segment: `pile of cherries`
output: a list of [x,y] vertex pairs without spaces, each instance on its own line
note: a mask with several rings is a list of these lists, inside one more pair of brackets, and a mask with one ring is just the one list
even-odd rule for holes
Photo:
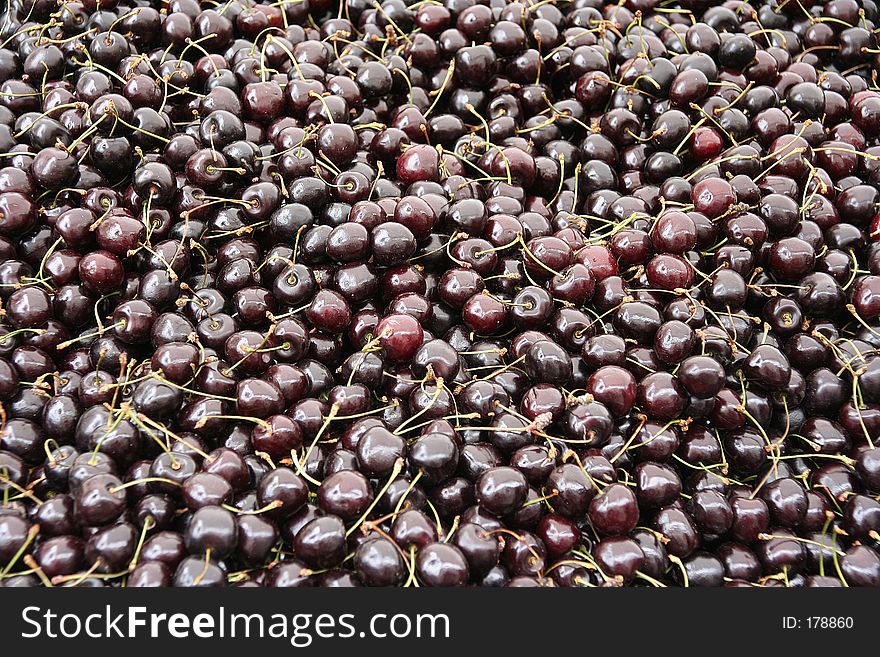
[[880,582],[880,14],[874,0],[681,0],[384,0],[226,0],[9,0],[0,23],[0,586],[878,586]]

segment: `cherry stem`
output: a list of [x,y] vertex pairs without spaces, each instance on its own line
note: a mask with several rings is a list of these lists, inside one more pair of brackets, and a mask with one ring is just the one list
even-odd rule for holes
[[687,571],[681,559],[673,554],[668,554],[668,559],[673,563],[677,565],[680,570],[682,574],[683,580],[683,585],[685,588],[689,587],[689,579]]
[[380,501],[391,485],[396,479],[400,473],[403,467],[405,462],[403,458],[397,458],[391,472],[384,486],[374,497],[371,503],[365,511],[360,517],[346,532],[346,537],[350,536],[357,528],[361,526],[375,507]]
[[5,465],[0,473],[0,482],[20,492],[24,496],[34,501],[37,505],[41,505],[43,502],[30,490],[17,484],[8,477],[8,474]]
[[203,579],[207,574],[210,564],[210,560],[212,551],[212,547],[207,547],[205,551],[205,562],[203,570],[194,578],[193,582],[193,586],[198,586]]
[[405,420],[395,429],[394,433],[398,434],[403,431],[405,426],[424,414],[433,407],[440,395],[446,388],[441,377],[437,377],[435,380],[435,390],[426,406]]
[[146,483],[164,483],[179,487],[181,487],[180,483],[164,477],[146,477],[137,479],[107,489],[113,494],[134,486]]
[[156,521],[152,515],[147,515],[144,519],[140,535],[132,559],[129,563],[128,569],[132,572],[137,565],[144,542],[149,531],[156,526]]
[[395,508],[393,513],[395,517],[400,511],[403,506],[405,501],[423,475],[424,474],[422,470],[419,470],[413,478],[408,487],[404,492],[395,507]]
[[29,529],[24,542],[13,555],[9,561],[0,572],[0,580],[6,577],[16,563],[26,552],[40,531],[40,524],[34,524]]
[[335,417],[336,417],[339,411],[339,405],[334,403],[331,406],[329,411],[315,437],[299,462],[296,472],[298,474],[302,473],[308,463],[308,459],[321,437]]
[[44,586],[50,588],[54,586],[50,579],[46,575],[45,573],[33,557],[32,555],[28,554],[21,558],[27,566],[32,569],[41,581]]
[[252,510],[243,510],[228,504],[220,504],[223,508],[240,515],[258,515],[274,509],[279,508],[285,504],[280,500],[273,500],[273,501],[258,509]]

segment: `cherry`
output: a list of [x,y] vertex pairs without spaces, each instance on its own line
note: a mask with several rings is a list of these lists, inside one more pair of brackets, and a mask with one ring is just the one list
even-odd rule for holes
[[591,525],[601,534],[612,535],[620,535],[627,534],[634,529],[638,521],[638,507],[635,494],[627,487],[621,484],[612,484],[604,489],[591,500],[588,513]]
[[466,523],[461,525],[453,540],[466,559],[470,571],[476,574],[485,574],[497,565],[501,551],[501,545],[497,537],[492,534],[483,527],[475,523]]
[[777,348],[770,345],[758,345],[749,355],[746,359],[743,366],[743,372],[750,381],[760,385],[768,390],[779,390],[787,384],[791,373],[789,362],[783,353]]
[[406,150],[397,160],[396,168],[398,177],[404,184],[408,185],[418,181],[437,181],[439,177],[439,155],[437,150],[428,145],[416,144]]
[[546,549],[540,538],[529,532],[520,532],[512,536],[512,540],[506,542],[501,556],[502,562],[509,572],[515,576],[535,576],[544,571],[547,556]]
[[582,517],[586,513],[591,501],[596,493],[591,477],[584,469],[572,463],[565,463],[553,469],[547,478],[546,489],[555,495],[553,499],[553,507],[556,512],[564,516],[572,518]]
[[357,444],[357,457],[361,470],[366,474],[373,477],[380,477],[388,475],[392,470],[397,460],[404,455],[406,446],[404,440],[383,427],[379,426],[367,430]]
[[2,558],[8,563],[13,557],[25,544],[28,539],[28,533],[31,529],[31,525],[26,519],[13,515],[4,515],[0,517],[0,527],[2,527],[2,532],[0,532],[0,558]]
[[545,413],[549,413],[554,419],[558,419],[565,407],[565,400],[562,392],[551,384],[539,384],[529,389],[524,395],[520,403],[520,410],[527,418],[534,420]]
[[75,180],[78,171],[76,159],[68,152],[59,148],[50,147],[40,150],[35,156],[31,165],[31,174],[36,182],[47,189],[59,189]]
[[400,264],[412,256],[416,248],[415,236],[405,225],[389,222],[385,222],[374,227],[371,232],[371,240],[374,262],[380,266],[390,266]]
[[[43,576],[75,578],[78,586],[262,586],[465,585],[526,587],[604,585],[819,586],[876,584],[879,474],[873,443],[880,432],[880,364],[875,322],[880,315],[878,212],[880,102],[868,79],[874,6],[838,0],[798,12],[689,5],[688,22],[642,1],[611,9],[594,3],[489,6],[464,0],[412,6],[390,0],[377,9],[351,2],[345,15],[301,3],[206,9],[191,0],[172,0],[165,10],[89,0],[54,18],[39,2],[0,49],[0,149],[0,296],[5,314],[0,329],[0,488],[12,498],[0,514],[0,562],[17,559],[3,586],[39,585]],[[96,66],[72,71],[78,49]]]
[[690,555],[697,547],[699,540],[696,528],[688,514],[672,504],[659,510],[653,521],[653,528],[668,540],[665,544],[668,552],[680,558]]
[[297,511],[305,504],[307,497],[307,488],[302,479],[292,469],[281,467],[270,471],[260,480],[257,490],[258,502],[262,508],[273,507],[265,512],[272,517],[282,518],[289,516]]
[[310,521],[296,534],[293,547],[298,557],[311,567],[318,569],[331,567],[339,564],[345,558],[345,528],[343,522],[336,516],[324,516]]
[[228,482],[218,475],[204,472],[194,475],[185,482],[182,488],[182,496],[188,508],[196,509],[208,506],[219,506],[230,501],[232,493],[232,488]]
[[547,340],[541,340],[536,342],[530,347],[525,356],[524,366],[531,379],[538,383],[546,383],[553,382],[559,385],[563,385],[571,378],[571,361],[564,349],[554,342]]
[[436,587],[441,586],[464,586],[469,578],[469,570],[468,563],[463,553],[457,546],[435,542],[420,548],[416,561],[416,572],[421,582],[428,586]]
[[435,432],[426,434],[420,437],[411,445],[408,456],[409,462],[425,475],[426,481],[433,483],[439,483],[446,479],[454,472],[459,460],[459,450],[454,438],[444,433]]
[[354,561],[354,567],[361,580],[368,586],[392,586],[400,583],[404,577],[405,571],[404,562],[395,545],[387,539],[378,537],[371,537],[360,543],[355,552]]
[[217,563],[208,560],[203,556],[189,556],[181,561],[174,574],[173,583],[174,587],[199,587],[206,588],[226,586],[226,571]]
[[99,564],[99,570],[112,573],[127,568],[133,556],[136,545],[136,532],[134,527],[126,522],[101,529],[91,536],[86,543],[85,555],[87,560]]
[[96,474],[83,481],[77,489],[74,497],[76,514],[83,522],[94,526],[107,524],[117,518],[125,508],[125,491],[121,489],[122,483],[117,477],[107,474]]
[[623,582],[630,582],[645,562],[645,556],[638,544],[632,539],[621,536],[613,536],[604,539],[595,546],[595,556],[598,564],[607,575],[618,578]]
[[486,294],[474,294],[465,303],[462,309],[462,320],[468,328],[480,335],[490,335],[498,332],[504,325],[507,319],[507,310],[502,302]]
[[410,509],[403,512],[395,518],[392,528],[392,536],[397,544],[406,550],[412,547],[421,548],[437,540],[437,528],[421,511]]
[[678,320],[669,320],[661,325],[654,337],[654,351],[659,359],[666,363],[675,363],[679,362],[691,354],[696,344],[696,336],[692,328],[685,323]]
[[690,501],[690,505],[694,522],[704,534],[717,535],[723,535],[730,527],[733,522],[733,512],[727,499],[721,491],[708,489],[695,492]]
[[724,370],[714,358],[699,355],[689,357],[680,363],[677,374],[678,382],[692,395],[699,398],[708,399],[719,393],[724,385]]
[[775,537],[762,542],[758,545],[757,554],[765,572],[776,572],[787,567],[789,571],[795,573],[799,570],[806,558],[806,551],[801,542],[797,541],[795,536],[783,528],[773,529],[772,535]]
[[168,567],[159,562],[145,562],[137,565],[131,572],[127,580],[127,586],[135,588],[149,588],[166,587],[171,586],[172,580],[172,575]]
[[351,470],[344,470],[329,475],[323,480],[318,492],[317,503],[320,508],[327,513],[338,516],[346,521],[354,520],[366,510],[373,499],[373,492],[366,477],[359,472]]
[[169,381],[180,385],[185,384],[193,378],[198,363],[199,353],[197,348],[193,345],[182,342],[170,342],[161,346],[154,352],[151,362],[151,366],[154,371],[159,372]]
[[870,537],[871,532],[876,532],[880,519],[880,508],[875,500],[863,495],[854,495],[849,500],[844,509],[844,523],[846,528],[856,536],[862,538]]
[[670,419],[679,415],[684,408],[686,400],[683,387],[674,376],[665,372],[655,372],[644,377],[638,384],[638,402],[645,412],[652,417],[660,419]]
[[94,251],[83,257],[78,264],[79,278],[88,289],[99,294],[104,294],[114,291],[122,284],[124,276],[123,266],[117,257],[108,251]]
[[34,551],[33,557],[46,577],[50,578],[74,574],[78,571],[85,557],[85,544],[80,538],[69,535],[51,537],[40,544]]
[[507,467],[496,467],[483,472],[477,480],[475,491],[478,503],[489,512],[499,516],[505,515],[518,509],[525,501],[528,490],[527,483],[524,476],[517,470]]
[[250,378],[241,380],[236,385],[236,407],[239,414],[249,417],[265,418],[283,412],[285,405],[285,400],[281,390],[272,383],[259,379]]
[[708,178],[697,183],[694,187],[692,193],[692,200],[696,210],[713,219],[722,216],[736,201],[736,196],[730,183],[718,178]]
[[840,565],[843,576],[851,586],[876,586],[880,579],[877,575],[877,571],[880,566],[880,558],[874,550],[866,546],[853,546],[848,549],[845,555],[841,558]]
[[718,155],[721,151],[723,147],[723,141],[717,130],[711,127],[701,127],[696,129],[691,137],[691,153],[697,158],[702,161],[710,160]]
[[872,490],[877,490],[880,485],[880,477],[877,476],[880,471],[880,453],[875,449],[866,449],[860,451],[856,459],[855,468],[865,486]]

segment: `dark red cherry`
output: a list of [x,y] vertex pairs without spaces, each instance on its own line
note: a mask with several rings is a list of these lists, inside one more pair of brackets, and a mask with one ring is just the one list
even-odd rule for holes
[[604,489],[591,500],[589,508],[589,516],[590,522],[595,529],[602,534],[609,535],[622,535],[627,534],[635,528],[639,517],[638,506],[635,494],[627,486],[620,484],[612,484]]

